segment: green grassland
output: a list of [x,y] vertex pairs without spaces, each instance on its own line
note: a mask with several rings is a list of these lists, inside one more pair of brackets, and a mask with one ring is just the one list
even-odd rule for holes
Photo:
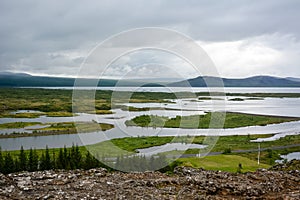
[[63,122],[57,123],[43,124],[36,122],[16,122],[14,123],[10,123],[0,124],[0,129],[9,128],[23,128],[27,126],[30,126],[38,124],[45,125],[49,125],[49,126],[42,128],[32,130],[32,133],[22,132],[15,132],[8,134],[0,134],[0,138],[11,138],[24,137],[41,136],[52,135],[67,134],[86,133],[98,131],[105,131],[114,128],[114,126],[110,124],[103,123],[89,122]]
[[[56,117],[65,116],[73,116],[72,111],[72,90],[50,89],[22,88],[0,88],[0,96],[1,100],[0,105],[0,117],[31,118],[35,118],[44,115]],[[157,92],[137,92],[132,94],[129,92],[115,92],[107,90],[108,91],[96,91],[95,95],[95,99],[89,100],[84,100],[80,102],[80,107],[75,111],[80,112],[84,112],[88,113],[96,111],[96,114],[111,114],[111,107],[117,107],[117,104],[124,103],[172,103],[168,99],[172,99],[176,98],[176,94]],[[19,110],[31,110],[40,111],[40,113],[21,113],[13,114],[10,112]],[[86,91],[82,90],[83,97],[93,91]],[[94,104],[94,108],[90,106]]]
[[[279,154],[283,154],[296,151],[300,151],[300,147],[293,147],[280,150],[271,150],[272,147],[295,144],[300,144],[300,136],[296,135],[294,136],[288,136],[277,141],[261,142],[261,148],[269,148],[269,149],[261,151],[260,164],[257,163],[257,151],[245,153],[231,153],[209,156],[199,158],[199,157],[180,158],[174,161],[173,159],[168,159],[170,170],[177,166],[186,166],[198,168],[203,168],[207,170],[218,170],[230,172],[240,172],[242,173],[250,171],[254,171],[259,168],[268,168],[273,165],[275,160],[279,158]],[[159,137],[155,136],[153,137],[121,138],[86,146],[78,147],[82,155],[86,155],[88,151],[99,157],[106,158],[133,155],[136,151],[138,149],[161,145],[172,142],[183,142],[205,144],[205,137],[193,137],[189,136],[181,137]],[[257,143],[250,142],[250,140],[265,137],[269,137],[273,135],[253,135],[249,136],[226,136],[220,137],[212,151],[213,152],[226,150],[229,146],[232,151],[242,149],[257,149]],[[199,149],[192,149],[185,152],[176,151],[177,155],[180,154],[199,153]],[[49,149],[50,155],[58,155],[61,149],[56,148],[54,149]],[[8,151],[15,158],[19,158],[20,151]],[[45,153],[45,149],[35,150],[39,156]],[[29,150],[25,150],[26,153],[29,153]]]
[[179,158],[176,162],[178,166],[186,166],[196,168],[202,168],[208,170],[217,170],[231,172],[236,172],[239,170],[238,167],[240,163],[242,167],[239,172],[251,172],[255,171],[260,168],[268,168],[271,166],[266,164],[262,164],[258,165],[257,161],[241,156],[237,155],[216,155],[214,156],[208,156],[201,158],[196,157],[188,158]]
[[[48,116],[72,116],[72,90],[52,89],[22,88],[0,88],[0,96],[1,100],[0,105],[0,117],[22,117],[31,118],[40,116],[40,113],[19,113],[14,115],[10,114],[11,111],[22,110],[34,110],[47,113],[50,112]],[[104,110],[108,110],[120,103],[129,103],[127,102],[136,103],[172,103],[169,99],[188,98],[194,98],[196,97],[208,99],[214,99],[214,96],[208,97],[206,96],[215,95],[226,95],[223,93],[213,93],[203,92],[199,93],[183,92],[172,93],[156,92],[115,92],[107,90],[108,91],[96,91],[95,95],[95,99],[92,100],[95,105],[95,108],[84,108],[83,111]],[[281,98],[285,97],[294,98],[299,98],[300,94],[296,93],[292,94],[288,93],[252,93],[247,94],[239,93],[227,93],[226,96],[244,96],[252,98],[263,98],[268,97]],[[83,96],[92,91],[82,91]],[[56,112],[64,112],[59,114]]]
[[[203,129],[212,128],[233,128],[251,126],[262,126],[270,124],[280,123],[300,120],[300,118],[286,117],[267,116],[238,113],[226,113],[226,118],[224,113],[208,113],[205,115],[178,116],[174,118],[170,118],[161,116],[147,115],[138,116],[130,120],[128,120],[124,123],[128,126],[154,127],[177,128],[192,128],[190,129],[197,128]],[[224,127],[220,127],[220,123],[222,126],[222,119],[225,119]],[[215,120],[214,123],[211,124],[211,120]]]
[[14,122],[12,123],[8,123],[0,124],[0,129],[11,129],[9,128],[15,129],[20,128],[24,128],[28,126],[34,126],[32,125],[42,124],[38,122]]

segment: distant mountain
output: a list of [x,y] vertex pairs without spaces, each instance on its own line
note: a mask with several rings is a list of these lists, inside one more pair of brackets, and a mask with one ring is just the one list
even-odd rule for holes
[[[34,76],[24,73],[16,73],[4,72],[0,72],[0,86],[3,87],[66,87],[70,87],[74,86],[75,78],[52,77],[42,76]],[[91,86],[96,83],[97,80],[93,79],[78,79],[79,82],[80,80],[80,85],[85,86]],[[115,80],[110,80],[106,79],[108,80],[101,80],[98,85],[105,86],[113,86],[115,85],[117,81]]]
[[76,85],[84,86],[88,87],[97,85],[103,87],[124,86],[140,86],[155,87],[161,85],[157,81],[153,81],[149,80],[148,81],[136,80],[123,80],[105,79],[101,79],[98,83],[98,79],[91,79],[77,78],[79,79],[71,78],[57,77],[37,76],[33,76],[29,74],[23,73],[0,72],[0,87],[73,87],[76,79]]
[[22,76],[25,77],[23,76],[27,76],[27,77],[32,75],[25,73],[15,73],[9,72],[3,71],[5,72],[0,72],[0,76],[20,76],[18,77]]
[[300,82],[300,78],[289,77],[285,78],[292,81]]
[[199,77],[191,79],[189,79],[185,81],[176,82],[169,84],[169,86],[178,87],[186,87],[190,86],[195,87],[206,87],[207,84],[212,87],[216,87],[220,86],[222,81],[223,81],[224,87],[300,87],[300,81],[294,81],[286,78],[282,78],[269,76],[255,76],[241,79],[221,78],[207,76],[203,76],[205,77]]
[[[178,81],[178,79],[150,79],[146,80],[140,79],[125,80],[107,79],[103,79],[99,81],[95,79],[89,79],[79,78],[81,79],[58,77],[36,76],[29,75],[31,74],[22,73],[0,72],[0,87],[70,87],[74,86],[75,81],[81,84],[76,84],[85,87],[97,85],[103,87],[125,86],[132,87],[138,86],[147,87],[158,87],[164,85],[175,87],[206,87],[207,82],[209,86],[220,86],[223,82],[225,87],[300,87],[300,79],[296,78],[283,78],[268,76],[256,76],[247,78],[239,79],[221,78],[206,76],[189,79],[185,81]],[[168,80],[170,82],[164,82]]]

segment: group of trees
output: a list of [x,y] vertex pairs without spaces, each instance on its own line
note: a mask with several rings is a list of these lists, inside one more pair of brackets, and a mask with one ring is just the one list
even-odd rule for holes
[[14,156],[10,152],[3,153],[0,148],[0,172],[6,174],[21,171],[35,171],[39,170],[62,169],[88,169],[98,167],[106,167],[98,160],[94,157],[88,152],[84,156],[80,151],[78,146],[73,145],[70,149],[65,147],[60,149],[57,154],[54,150],[51,154],[47,146],[46,150],[41,153],[38,153],[37,150],[30,149],[29,152],[24,150],[22,146],[18,155]]
[[[18,154],[13,154],[9,152],[2,152],[0,147],[0,172],[5,174],[22,171],[36,171],[40,170],[61,169],[65,169],[69,170],[74,169],[89,169],[99,167],[103,167],[112,170],[111,165],[117,170],[124,171],[148,171],[159,170],[163,172],[168,171],[168,164],[165,156],[152,156],[151,158],[147,158],[144,156],[123,156],[115,158],[104,158],[106,157],[99,158],[97,155],[96,158],[88,151],[83,155],[78,146],[73,145],[70,149],[65,147],[58,150],[49,151],[48,147],[43,151],[38,151],[34,149],[30,149],[29,151],[25,151],[22,146]],[[103,164],[103,160],[110,162],[109,166]]]

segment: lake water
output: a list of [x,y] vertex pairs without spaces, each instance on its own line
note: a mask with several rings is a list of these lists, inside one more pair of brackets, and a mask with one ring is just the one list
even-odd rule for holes
[[300,152],[292,152],[294,153],[290,153],[286,155],[283,155],[279,156],[283,159],[281,160],[276,160],[276,162],[281,163],[286,159],[288,161],[290,161],[294,159],[299,160],[300,160]]
[[232,87],[218,88],[210,87],[212,88],[200,87],[76,87],[78,88],[70,87],[24,87],[27,88],[33,88],[54,89],[60,89],[71,90],[75,89],[86,90],[103,90],[122,91],[126,91],[147,92],[206,92],[211,91],[218,92],[216,91],[222,92],[224,91],[228,93],[300,93],[300,88],[290,87],[292,88],[274,87],[266,87],[268,88],[262,87]]
[[[197,101],[197,99],[184,99],[174,100],[174,103],[161,104],[155,103],[129,103],[125,105],[141,108],[142,107],[148,107],[153,108],[148,111],[138,112],[133,112],[123,111],[119,109],[114,109],[115,114],[105,115],[98,115],[78,113],[78,116],[70,117],[51,117],[43,116],[36,118],[0,118],[0,124],[12,122],[38,122],[45,123],[62,122],[85,121],[90,121],[94,120],[98,122],[114,124],[116,128],[103,132],[98,132],[77,134],[44,136],[15,138],[0,139],[0,145],[3,150],[14,150],[19,149],[22,145],[25,149],[32,148],[45,148],[46,144],[50,148],[68,146],[75,144],[81,145],[94,144],[103,141],[115,138],[146,136],[180,136],[188,135],[192,136],[201,135],[205,136],[210,135],[220,136],[227,135],[269,134],[276,134],[272,137],[263,140],[274,140],[287,135],[292,135],[299,134],[300,130],[300,121],[264,126],[258,126],[229,129],[190,129],[152,128],[127,127],[123,124],[127,120],[144,114],[174,117],[178,115],[190,115],[203,114],[210,111],[222,111],[239,112],[257,114],[274,115],[300,117],[300,98],[265,98],[261,100],[229,101],[234,97],[226,97],[225,101],[219,100],[211,100]],[[300,92],[300,88],[225,88],[228,90],[247,93],[256,92],[283,92],[287,93]],[[0,130],[0,134],[15,132],[31,132],[28,127],[24,129],[4,129]],[[145,88],[153,91],[156,88]],[[206,88],[195,88],[201,90]],[[176,109],[174,110],[163,110],[165,109]]]

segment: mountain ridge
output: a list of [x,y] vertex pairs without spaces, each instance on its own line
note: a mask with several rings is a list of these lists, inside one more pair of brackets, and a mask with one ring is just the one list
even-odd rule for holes
[[210,76],[205,76],[201,77],[201,76],[183,81],[181,81],[169,84],[169,86],[174,87],[208,87],[206,86],[213,87],[223,87],[221,86],[228,87],[300,87],[300,81],[295,81],[285,78],[269,76],[259,75],[261,76],[255,76],[244,78],[222,78]]
[[174,82],[169,78],[169,82],[159,81],[159,79],[134,79],[130,80],[104,79],[99,80],[95,79],[81,78],[57,77],[41,76],[36,76],[24,73],[0,72],[0,87],[73,87],[75,82],[81,83],[76,85],[84,86],[88,87],[89,86],[112,87],[116,86],[123,87],[133,87],[137,86],[146,87],[157,87],[161,86],[178,87],[222,87],[220,86],[229,87],[300,87],[300,79],[291,77],[284,78],[271,76],[267,76],[263,75],[244,78],[222,78],[211,76],[201,76],[181,81]]

